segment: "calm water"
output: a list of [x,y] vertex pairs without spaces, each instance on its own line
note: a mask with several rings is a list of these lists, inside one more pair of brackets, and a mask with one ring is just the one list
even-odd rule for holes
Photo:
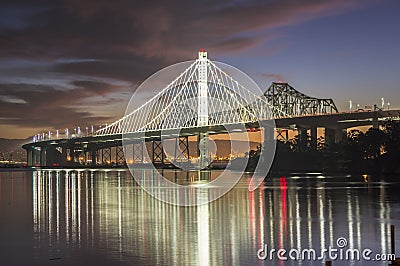
[[[196,207],[178,207],[166,204],[152,198],[137,185],[128,171],[111,171],[99,170],[93,171],[77,170],[73,171],[44,171],[0,172],[0,265],[205,265],[325,265],[320,261],[280,261],[276,259],[261,261],[257,258],[257,252],[265,242],[271,248],[299,249],[312,248],[318,251],[329,246],[336,247],[336,241],[340,236],[347,239],[347,248],[370,249],[375,253],[390,253],[390,224],[396,225],[398,246],[400,246],[400,198],[399,187],[394,178],[386,178],[384,182],[377,178],[357,176],[321,176],[317,174],[280,176],[273,176],[265,181],[261,188],[252,193],[247,190],[249,176],[244,176],[234,189],[221,198],[207,205]],[[334,261],[332,265],[387,265],[389,262],[341,261]],[[196,173],[171,172],[170,176],[191,183],[197,179]]]

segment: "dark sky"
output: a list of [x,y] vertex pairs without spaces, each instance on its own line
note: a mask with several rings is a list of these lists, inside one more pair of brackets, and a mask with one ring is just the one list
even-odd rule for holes
[[0,6],[0,137],[21,138],[43,131],[109,123],[122,116],[131,94],[140,83],[156,71],[173,63],[195,59],[198,49],[206,49],[211,59],[231,64],[249,74],[264,90],[272,81],[285,80],[302,92],[315,96],[333,98],[341,110],[348,110],[348,100],[361,106],[379,103],[382,96],[394,107],[400,107],[400,54],[399,49],[400,1],[301,1],[182,1],[85,1],[81,0],[53,1],[32,0],[28,1],[1,1]]

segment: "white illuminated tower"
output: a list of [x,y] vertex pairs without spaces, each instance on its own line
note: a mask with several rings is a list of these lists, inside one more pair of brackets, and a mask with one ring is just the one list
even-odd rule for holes
[[[198,126],[206,126],[209,124],[208,101],[208,63],[207,52],[203,50],[200,50],[198,56]],[[211,158],[209,148],[209,140],[207,131],[203,133],[199,133],[198,139],[199,157],[199,162],[200,168],[206,168],[210,163]]]
[[209,117],[208,112],[208,85],[207,81],[208,77],[207,72],[208,71],[207,66],[208,62],[207,57],[207,52],[202,50],[200,50],[198,56],[198,74],[199,78],[198,83],[198,126],[204,126],[208,125],[208,121]]

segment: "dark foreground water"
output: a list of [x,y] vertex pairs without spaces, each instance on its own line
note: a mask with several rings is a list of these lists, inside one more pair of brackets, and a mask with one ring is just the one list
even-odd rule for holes
[[[261,188],[252,193],[247,190],[249,176],[244,176],[234,189],[221,198],[207,205],[196,207],[179,207],[166,204],[154,199],[138,187],[128,171],[84,170],[69,171],[44,171],[0,172],[0,265],[264,265],[324,265],[323,261],[297,260],[278,261],[275,252],[273,260],[258,260],[257,251],[266,243],[269,249],[314,249],[318,252],[325,248],[337,248],[337,239],[343,237],[347,242],[343,249],[373,250],[369,257],[375,258],[375,253],[390,254],[390,224],[396,225],[398,246],[400,246],[400,190],[395,177],[387,179],[357,176],[323,176],[316,174],[280,176],[273,176],[265,181]],[[388,265],[388,262],[347,260],[335,260],[332,265]],[[196,180],[196,173],[173,173],[177,178],[191,182]]]

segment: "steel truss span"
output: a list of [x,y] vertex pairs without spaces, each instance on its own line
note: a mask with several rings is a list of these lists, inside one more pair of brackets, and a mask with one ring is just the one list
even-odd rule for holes
[[[311,97],[300,92],[295,89],[287,83],[279,83],[275,82],[265,91],[264,96],[269,104],[273,106],[272,110],[278,109],[289,116],[294,117],[308,115],[313,115],[328,114],[337,113],[338,111],[337,107],[332,99],[322,99]],[[279,114],[274,114],[277,119]]]

